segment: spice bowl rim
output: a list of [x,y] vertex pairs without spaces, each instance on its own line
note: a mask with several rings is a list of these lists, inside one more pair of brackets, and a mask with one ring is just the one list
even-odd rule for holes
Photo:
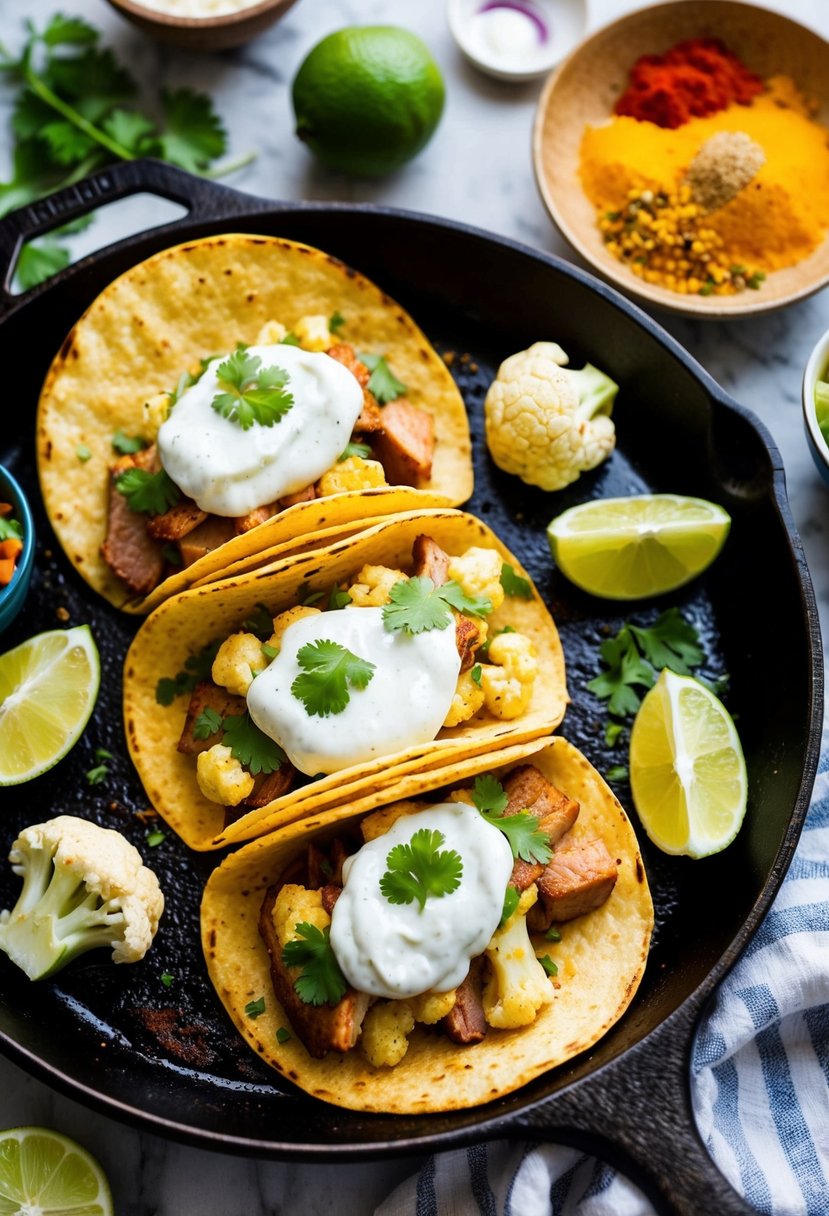
[[[561,235],[595,272],[641,304],[698,319],[732,320],[771,312],[812,295],[829,283],[829,232],[809,256],[792,266],[769,273],[761,288],[728,295],[686,295],[644,281],[604,248],[594,208],[583,191],[578,170],[578,150],[586,125],[611,118],[613,101],[621,90],[627,71],[641,54],[668,48],[687,36],[719,36],[730,46],[729,32],[750,30],[757,43],[774,48],[785,43],[801,63],[807,58],[806,49],[825,62],[829,44],[819,33],[780,12],[737,0],[671,0],[635,10],[592,30],[546,79],[537,104],[532,131],[532,156],[535,179],[544,206]],[[829,88],[820,88],[822,107],[829,113]],[[602,94],[592,85],[601,66]],[[775,72],[758,67],[766,79]],[[624,69],[613,61],[623,55]],[[808,93],[816,92],[810,85],[803,84]]]
[[829,484],[829,446],[818,424],[814,396],[815,386],[821,372],[825,372],[829,363],[829,329],[827,329],[816,342],[806,363],[802,384],[802,398],[803,420],[808,444],[816,466],[822,478]]
[[23,547],[13,579],[0,590],[0,633],[10,626],[23,607],[27,596],[33,568],[36,543],[34,522],[27,496],[17,480],[4,465],[0,465],[0,501],[11,501],[15,518],[19,519],[23,533]]

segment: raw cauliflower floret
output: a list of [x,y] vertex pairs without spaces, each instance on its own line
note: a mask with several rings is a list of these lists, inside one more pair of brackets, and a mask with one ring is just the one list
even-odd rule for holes
[[162,423],[167,419],[170,411],[170,395],[166,392],[161,392],[156,394],[143,404],[143,422],[142,429],[145,437],[149,439],[154,440]]
[[415,1022],[430,1025],[436,1024],[452,1010],[456,1002],[456,989],[445,992],[427,992],[410,999],[410,1003]]
[[233,757],[231,748],[220,743],[198,754],[196,771],[197,783],[202,793],[207,799],[225,806],[236,806],[252,792],[255,783],[252,775],[244,769],[240,762]]
[[213,681],[235,695],[246,696],[255,675],[262,671],[267,664],[260,640],[252,633],[240,632],[231,635],[221,644],[212,665],[211,673]]
[[471,671],[465,671],[460,674],[449,711],[443,723],[443,727],[453,727],[470,719],[484,704],[486,694],[482,686],[472,679]]
[[491,713],[502,720],[511,720],[526,712],[531,700],[537,671],[536,650],[530,639],[517,632],[499,634],[490,643],[488,655],[490,662],[481,666],[481,684],[485,705]]
[[502,363],[485,399],[486,437],[492,458],[501,469],[545,490],[558,490],[574,482],[583,471],[595,468],[611,454],[615,445],[615,427],[609,416],[618,387],[612,380],[590,364],[579,370],[565,369],[567,357],[557,343],[537,342],[527,350],[516,353]]
[[471,547],[464,554],[452,558],[448,568],[449,579],[456,581],[470,598],[478,597],[487,599],[491,602],[493,612],[503,604],[505,594],[500,581],[502,566],[502,559],[496,550],[479,547]]
[[390,591],[397,582],[405,580],[409,577],[399,570],[384,566],[367,564],[362,567],[355,577],[354,583],[348,588],[353,604],[363,607],[382,606],[390,602]]
[[285,884],[280,890],[273,907],[272,914],[273,923],[277,938],[281,946],[299,938],[296,928],[298,924],[309,923],[321,931],[330,926],[331,918],[322,905],[322,894],[320,890],[311,890],[296,884]]
[[282,639],[287,628],[294,623],[306,617],[320,614],[321,610],[311,606],[298,605],[279,614],[273,618],[273,632],[268,641],[268,646],[277,650],[281,648]]
[[270,319],[264,324],[256,337],[254,345],[273,345],[280,344],[286,335],[287,331],[285,326],[280,322],[274,319]]
[[537,884],[533,884],[524,891],[514,912],[504,926],[496,930],[485,952],[493,970],[485,984],[482,997],[485,1016],[489,1025],[501,1029],[510,1029],[532,1024],[542,1007],[552,1002],[553,992],[549,980],[536,955],[528,935],[526,915],[538,898]]
[[359,456],[352,456],[339,462],[321,476],[318,483],[319,496],[326,496],[340,492],[361,490],[386,486],[387,482],[382,464],[377,461],[365,459]]
[[0,949],[34,981],[55,973],[81,953],[102,946],[110,947],[115,964],[140,961],[151,946],[165,902],[154,872],[144,865],[140,852],[119,833],[75,816],[63,816],[23,828],[8,854],[14,873],[23,879],[23,886],[13,910],[0,912]]
[[303,316],[292,329],[303,349],[310,351],[325,352],[332,346],[334,339],[330,333],[328,316],[320,314]]
[[408,1001],[387,1001],[374,1003],[365,1016],[359,1041],[369,1062],[376,1067],[396,1065],[405,1057],[408,1047],[408,1036],[414,1028],[415,1019]]

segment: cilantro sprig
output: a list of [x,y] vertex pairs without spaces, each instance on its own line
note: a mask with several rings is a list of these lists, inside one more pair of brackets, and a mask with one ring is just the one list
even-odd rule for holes
[[499,582],[507,596],[528,599],[532,598],[533,593],[530,581],[517,574],[511,564],[503,563]]
[[408,843],[400,843],[392,848],[386,858],[387,869],[380,879],[380,891],[392,905],[407,905],[417,900],[422,913],[428,897],[440,898],[455,891],[460,884],[463,872],[462,858],[454,849],[441,850],[446,837],[439,831],[422,828],[415,832]]
[[330,943],[329,936],[330,930],[327,926],[322,930],[306,921],[295,925],[295,931],[300,937],[285,944],[282,953],[282,962],[289,967],[302,967],[301,973],[294,982],[294,987],[303,1003],[319,1006],[326,1004],[335,1006],[342,998],[348,988]]
[[219,365],[216,372],[219,386],[224,390],[215,396],[210,404],[219,415],[247,430],[256,424],[270,428],[280,421],[294,404],[293,395],[284,388],[290,380],[289,372],[279,367],[263,367],[261,358],[240,347]]
[[309,715],[324,717],[342,712],[350,701],[349,687],[359,690],[365,689],[373,677],[376,666],[332,640],[320,639],[301,647],[297,653],[297,660],[303,671],[294,680],[291,686],[291,693],[303,703]]
[[213,662],[220,646],[219,639],[208,643],[198,652],[189,656],[185,661],[183,669],[179,670],[174,677],[162,677],[156,682],[156,702],[163,706],[170,706],[178,696],[192,693],[198,683],[210,676]]
[[[14,140],[11,178],[0,185],[0,215],[77,181],[104,165],[150,155],[204,176],[222,176],[250,162],[252,154],[214,169],[210,167],[226,151],[226,134],[209,98],[185,88],[162,91],[158,107],[160,121],[136,104],[136,83],[110,50],[100,46],[100,32],[82,18],[54,14],[41,30],[27,20],[25,41],[17,58],[0,46],[0,70],[9,82],[18,86],[11,123]],[[68,264],[70,251],[59,240],[91,221],[86,216],[39,241],[25,244],[18,262],[16,280],[26,290]]]
[[660,670],[666,667],[680,675],[689,675],[704,662],[704,656],[695,627],[682,616],[678,608],[672,607],[661,614],[652,626],[642,627],[627,622],[614,637],[606,639],[598,650],[606,669],[587,684],[587,689],[602,700],[608,700],[608,712],[618,719],[637,713],[644,692],[654,686]]
[[198,715],[193,725],[192,732],[194,739],[205,740],[220,730],[223,724],[222,715],[212,707],[206,706]]
[[231,715],[224,718],[222,743],[230,748],[232,756],[236,759],[255,776],[261,773],[266,775],[279,770],[286,759],[285,751],[278,744],[258,728],[247,712],[240,715]]
[[483,616],[492,611],[492,604],[488,599],[468,597],[458,583],[450,580],[437,588],[432,579],[426,576],[415,576],[398,582],[389,590],[390,602],[384,605],[382,611],[384,626],[387,631],[394,632],[404,629],[411,635],[434,629],[445,629],[452,623],[451,608],[473,615]]
[[118,429],[112,437],[111,442],[113,450],[122,455],[133,454],[146,448],[147,444],[146,440],[139,436],[130,436],[123,429]]
[[342,453],[338,458],[338,462],[342,462],[352,457],[370,458],[372,454],[372,449],[366,444],[353,441],[349,441]]
[[154,474],[144,469],[134,467],[125,470],[115,477],[115,487],[126,499],[131,510],[136,512],[156,515],[163,514],[177,503],[181,497],[181,492],[163,468]]
[[508,797],[502,785],[492,775],[487,774],[476,777],[472,796],[474,804],[485,820],[504,834],[510,846],[515,859],[521,859],[529,863],[546,864],[552,856],[552,850],[547,837],[539,828],[539,818],[524,811],[508,816],[503,815],[508,803]]
[[371,374],[367,387],[381,405],[385,404],[398,398],[406,392],[406,386],[394,374],[389,366],[385,356],[361,353],[358,358],[369,370]]

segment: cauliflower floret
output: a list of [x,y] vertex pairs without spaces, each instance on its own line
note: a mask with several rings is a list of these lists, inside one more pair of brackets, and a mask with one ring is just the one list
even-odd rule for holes
[[166,392],[161,392],[156,394],[143,404],[142,412],[143,416],[142,430],[146,438],[154,440],[162,423],[167,419],[170,409],[170,395]]
[[469,720],[483,706],[485,699],[485,690],[472,677],[471,670],[460,673],[449,711],[443,723],[443,727],[454,727],[465,721]]
[[329,328],[329,320],[327,316],[319,314],[320,315],[308,315],[301,318],[296,324],[293,331],[299,340],[302,347],[307,350],[320,352],[328,350],[332,345],[334,341]]
[[275,345],[281,343],[287,332],[286,327],[279,321],[272,319],[264,323],[256,338],[254,345]]
[[143,958],[153,941],[165,903],[155,874],[144,865],[139,851],[119,833],[74,816],[58,816],[47,822],[26,827],[13,843],[9,857],[14,873],[23,878],[23,888],[13,910],[0,912],[0,947],[33,981],[55,973],[82,952],[101,946],[110,946],[114,963],[134,962]]
[[615,445],[615,427],[609,416],[618,387],[611,379],[589,364],[579,371],[563,368],[568,358],[556,343],[539,342],[503,361],[485,399],[486,436],[492,458],[499,467],[545,490],[559,490],[575,481],[582,472],[596,467],[609,456]]
[[491,662],[481,666],[481,684],[485,705],[491,713],[502,720],[511,720],[526,712],[531,700],[537,671],[536,650],[530,639],[517,632],[498,634],[490,643],[488,656]]
[[319,497],[346,491],[355,491],[387,486],[383,465],[377,461],[365,459],[359,456],[352,456],[339,462],[321,476],[318,483]]
[[452,1010],[456,1002],[456,989],[445,992],[428,992],[417,996],[411,999],[410,1003],[415,1022],[430,1025],[436,1024]]
[[230,635],[220,646],[212,665],[211,673],[213,681],[235,695],[246,696],[255,675],[264,669],[267,664],[267,659],[262,650],[262,642],[252,633],[241,632]]
[[355,577],[354,583],[350,586],[349,591],[353,604],[363,607],[380,606],[390,603],[390,591],[397,582],[405,580],[409,577],[399,570],[384,566],[364,565]]
[[456,581],[470,598],[478,597],[487,599],[491,602],[493,612],[503,604],[505,594],[500,582],[502,566],[502,559],[495,549],[471,547],[464,554],[452,558],[448,568],[449,579]]
[[331,918],[322,905],[322,894],[320,890],[311,890],[296,884],[285,884],[280,890],[272,908],[272,919],[278,941],[283,947],[287,942],[300,938],[295,929],[298,924],[310,923],[321,931],[330,925]]
[[255,783],[252,775],[244,769],[240,762],[232,756],[231,748],[220,743],[198,754],[196,774],[197,783],[202,793],[207,799],[225,806],[236,806],[252,792]]
[[487,1023],[496,1028],[510,1029],[532,1024],[542,1007],[550,1003],[553,998],[552,988],[545,972],[536,955],[528,935],[526,915],[538,898],[537,886],[533,884],[524,891],[514,912],[504,926],[496,930],[486,950],[493,971],[485,984],[482,999]]
[[408,1037],[416,1023],[408,1001],[397,1000],[374,1003],[365,1016],[359,1041],[368,1060],[375,1067],[396,1065],[405,1057],[408,1047]]
[[288,627],[297,621],[306,617],[320,614],[321,610],[315,607],[298,605],[279,614],[273,618],[273,632],[268,642],[268,646],[275,649],[280,649],[283,636]]

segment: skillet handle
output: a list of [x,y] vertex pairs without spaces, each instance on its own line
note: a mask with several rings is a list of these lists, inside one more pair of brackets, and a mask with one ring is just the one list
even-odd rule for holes
[[[30,239],[85,215],[99,207],[139,193],[153,194],[186,207],[189,217],[227,216],[267,206],[266,202],[214,182],[201,178],[161,161],[145,158],[127,162],[120,162],[95,172],[81,181],[9,213],[0,223],[0,308],[7,307],[15,299],[10,290],[12,276],[22,245]],[[161,227],[173,229],[184,217]]]
[[660,1213],[670,1216],[699,1216],[702,1212],[723,1216],[748,1216],[756,1210],[732,1188],[713,1162],[697,1130],[692,1108],[690,1085],[690,1057],[699,1006],[691,1000],[648,1037],[597,1072],[572,1086],[552,1100],[521,1114],[517,1125],[511,1121],[507,1133],[529,1139],[570,1144],[609,1162],[642,1189]]

